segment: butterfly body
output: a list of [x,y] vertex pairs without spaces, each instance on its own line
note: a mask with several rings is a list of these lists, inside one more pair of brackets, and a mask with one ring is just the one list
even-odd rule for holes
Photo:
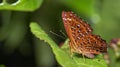
[[106,43],[100,36],[92,34],[92,29],[89,24],[88,24],[80,18],[75,14],[72,12],[67,12],[63,11],[62,13],[62,17],[65,29],[67,34],[70,41],[69,40],[69,44],[71,51],[71,53],[74,52],[81,54],[82,54],[91,58],[95,57],[92,55],[96,54],[105,53],[107,52],[107,45]]

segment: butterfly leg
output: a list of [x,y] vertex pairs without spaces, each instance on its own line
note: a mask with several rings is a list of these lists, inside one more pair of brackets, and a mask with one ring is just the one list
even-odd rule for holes
[[73,50],[71,45],[73,44],[70,42],[69,41],[70,51],[70,56],[73,57],[73,54],[74,50]]
[[84,62],[85,62],[85,55],[83,51],[82,54]]
[[73,56],[73,50],[71,48],[70,53],[71,59]]

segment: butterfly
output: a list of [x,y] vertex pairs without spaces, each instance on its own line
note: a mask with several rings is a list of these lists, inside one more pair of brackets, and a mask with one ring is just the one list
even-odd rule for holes
[[93,29],[92,29],[90,25],[84,21],[75,14],[74,13],[69,11],[70,12],[67,12],[63,11],[62,14],[62,18],[66,32],[68,36],[69,40],[70,51],[71,53],[76,52],[74,53],[82,54],[82,55],[87,57],[90,58],[94,58],[94,55],[97,54],[103,53],[107,53],[107,43],[98,35],[92,34]]

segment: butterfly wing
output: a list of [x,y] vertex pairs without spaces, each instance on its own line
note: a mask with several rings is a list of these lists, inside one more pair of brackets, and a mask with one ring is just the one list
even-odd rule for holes
[[64,12],[63,10],[62,15],[62,17],[64,24],[65,29],[70,40],[70,44],[69,44],[71,49],[72,49],[73,52],[82,53],[89,53],[98,54],[102,52],[102,53],[107,51],[107,47],[105,41],[100,38],[100,37],[96,35],[92,35],[92,29],[89,24],[88,24],[77,16],[72,12]]
[[84,36],[76,42],[79,43],[78,46],[78,48],[77,49],[82,51],[82,53],[89,53],[93,54],[106,53],[107,51],[107,46],[105,45],[107,45],[105,41],[99,36],[97,35],[90,34],[85,36]]
[[[73,38],[73,36],[78,34],[79,33],[83,33],[80,35],[82,36],[82,34],[87,34],[91,33],[92,31],[92,29],[89,24],[88,24],[77,16],[75,16],[77,15],[72,12],[64,12],[63,10],[62,15],[62,17],[64,24],[65,29],[69,38],[71,38],[71,35]],[[73,32],[72,33],[72,31],[73,31]]]

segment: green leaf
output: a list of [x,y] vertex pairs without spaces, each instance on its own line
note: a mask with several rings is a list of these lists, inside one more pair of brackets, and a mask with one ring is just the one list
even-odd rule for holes
[[37,23],[33,22],[30,24],[31,31],[35,36],[41,40],[43,40],[48,43],[51,47],[59,64],[63,66],[64,67],[107,67],[107,64],[105,62],[105,60],[104,60],[102,55],[98,55],[93,59],[84,58],[80,56],[75,56],[75,55],[72,57],[70,57],[68,45],[68,40],[66,40],[66,41],[62,47],[60,49],[55,42],[45,33]]
[[26,11],[33,11],[40,7],[40,5],[41,5],[43,0],[15,0],[17,1],[13,0],[3,0],[2,4],[1,2],[0,5],[0,10],[13,10]]

